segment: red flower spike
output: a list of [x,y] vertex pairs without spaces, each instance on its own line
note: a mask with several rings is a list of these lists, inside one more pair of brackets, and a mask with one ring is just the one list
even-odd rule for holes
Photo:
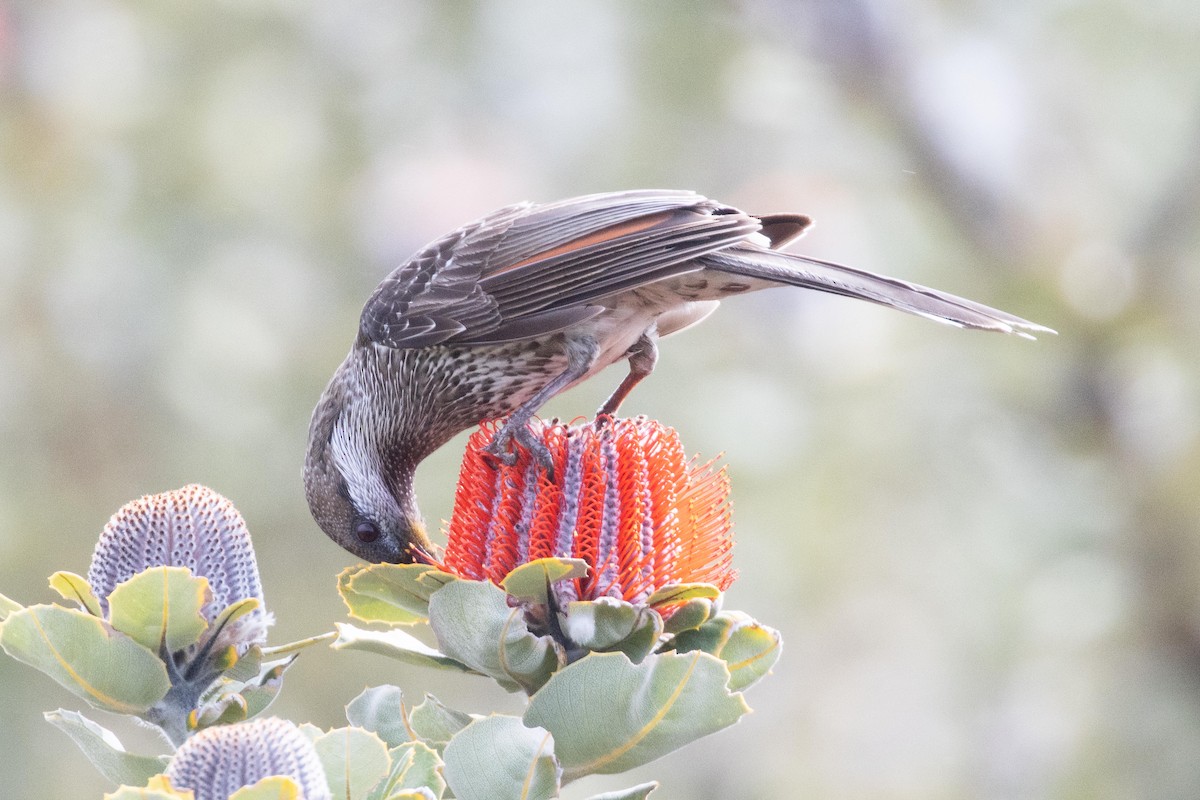
[[486,423],[468,440],[447,537],[443,568],[462,577],[499,583],[514,567],[542,557],[571,557],[586,560],[590,574],[560,588],[560,599],[616,597],[638,604],[663,585],[691,582],[712,583],[723,591],[734,581],[728,481],[723,469],[687,460],[675,430],[643,417],[567,425],[534,421],[529,424],[535,436],[549,449],[554,466],[554,480],[522,449],[515,465],[494,467],[481,455],[497,428]]

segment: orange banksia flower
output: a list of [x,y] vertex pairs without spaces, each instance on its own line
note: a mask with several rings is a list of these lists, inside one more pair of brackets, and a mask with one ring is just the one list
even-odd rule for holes
[[529,424],[533,435],[547,447],[554,465],[552,476],[521,448],[514,466],[494,465],[483,452],[497,428],[486,423],[471,437],[463,460],[442,568],[466,578],[499,582],[514,568],[535,559],[551,557],[584,559],[590,567],[588,575],[558,589],[562,600],[614,597],[638,604],[661,586],[680,583],[710,583],[724,591],[734,580],[728,479],[723,469],[687,458],[675,430],[643,417],[571,424],[534,420]]

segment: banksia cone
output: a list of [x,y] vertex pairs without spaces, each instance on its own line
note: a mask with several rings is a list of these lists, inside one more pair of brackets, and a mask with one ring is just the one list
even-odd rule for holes
[[240,788],[251,785],[266,777],[281,776],[292,778],[299,786],[303,800],[330,800],[331,796],[324,770],[310,740],[291,722],[273,717],[230,725],[217,726],[198,732],[179,747],[166,773],[174,789],[192,789],[196,800],[225,800]]
[[687,458],[675,430],[647,418],[603,419],[570,425],[532,420],[529,430],[549,451],[554,467],[552,476],[522,449],[514,466],[494,466],[483,453],[495,433],[494,426],[484,425],[470,438],[463,461],[443,564],[444,569],[471,579],[499,582],[516,566],[543,557],[581,558],[590,566],[588,575],[560,588],[561,600],[614,597],[638,604],[663,585],[690,582],[711,583],[724,591],[736,576],[732,568],[732,531],[725,470]]
[[144,496],[121,507],[105,526],[95,549],[87,578],[105,613],[108,609],[107,598],[117,585],[148,568],[160,566],[184,567],[207,579],[212,597],[201,612],[211,624],[224,608],[247,598],[258,599],[259,606],[218,633],[218,640],[210,645],[211,650],[233,645],[243,654],[251,645],[264,643],[271,620],[264,607],[261,582],[246,522],[230,501],[207,487],[193,484],[165,493]]

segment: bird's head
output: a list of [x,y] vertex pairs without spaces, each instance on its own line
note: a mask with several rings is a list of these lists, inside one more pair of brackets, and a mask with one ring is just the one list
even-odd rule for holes
[[358,558],[375,563],[433,563],[432,547],[419,516],[401,510],[395,500],[374,503],[373,499],[353,496],[345,480],[336,475],[320,475],[310,472],[306,477],[306,494],[311,513],[322,530],[335,542]]
[[415,464],[381,451],[377,440],[345,399],[328,390],[315,411],[310,431],[304,476],[307,501],[314,519],[325,533],[339,545],[359,558],[376,563],[434,563],[433,546],[428,538],[411,488]]

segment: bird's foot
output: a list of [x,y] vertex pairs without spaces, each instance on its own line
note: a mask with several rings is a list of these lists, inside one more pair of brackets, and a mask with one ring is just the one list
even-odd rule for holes
[[534,459],[547,475],[552,483],[554,480],[554,464],[550,450],[542,440],[536,437],[527,425],[522,425],[515,433],[515,439]]
[[509,447],[513,436],[503,429],[494,436],[492,440],[481,452],[483,459],[494,469],[499,469],[500,465],[509,466],[514,466],[517,460],[517,453]]
[[499,469],[499,465],[512,466],[517,463],[518,455],[515,445],[525,449],[553,482],[554,477],[554,468],[553,459],[549,449],[524,423],[512,428],[507,424],[496,433],[491,442],[482,451],[483,456],[493,469]]

